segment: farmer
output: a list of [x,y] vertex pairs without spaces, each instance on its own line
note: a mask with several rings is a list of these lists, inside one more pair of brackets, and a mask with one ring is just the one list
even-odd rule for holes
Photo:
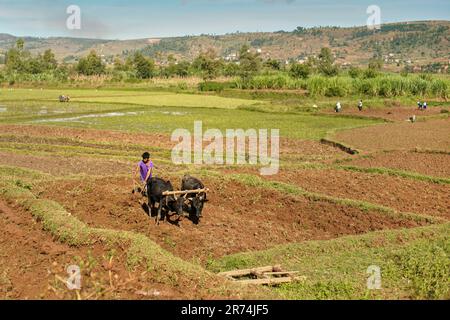
[[363,107],[363,102],[361,99],[358,104],[358,107],[359,111],[362,111]]
[[427,108],[427,102],[424,102],[423,105],[423,110],[426,110]]
[[416,104],[418,104],[418,109],[421,110],[422,110],[422,104],[420,101]]
[[142,190],[142,195],[146,196],[147,188],[147,182],[152,178],[154,165],[150,158],[150,154],[149,152],[145,152],[142,156],[142,160],[137,165],[133,181],[135,182],[138,177],[140,178],[140,182],[142,185],[141,191]]
[[342,108],[340,102],[337,102],[335,109],[335,112],[338,113],[340,112]]

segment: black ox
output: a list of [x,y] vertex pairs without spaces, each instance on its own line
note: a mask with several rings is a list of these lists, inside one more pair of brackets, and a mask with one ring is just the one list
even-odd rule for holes
[[[183,198],[187,199],[189,204],[185,207],[186,211],[190,214],[190,216],[194,218],[193,221],[196,224],[198,224],[202,215],[204,205],[208,200],[205,192],[200,193],[194,193],[188,194]],[[183,191],[190,190],[194,190],[205,189],[204,184],[198,179],[189,175],[185,175],[182,180],[181,189]]]
[[171,212],[173,212],[179,215],[182,215],[183,209],[182,203],[183,199],[181,198],[176,199],[174,195],[163,195],[164,192],[169,191],[174,191],[173,187],[170,181],[166,181],[160,178],[153,178],[149,180],[147,185],[148,201],[150,208],[150,214],[155,208],[155,204],[158,203],[158,209],[155,221],[157,225],[161,219],[163,212],[165,217]]

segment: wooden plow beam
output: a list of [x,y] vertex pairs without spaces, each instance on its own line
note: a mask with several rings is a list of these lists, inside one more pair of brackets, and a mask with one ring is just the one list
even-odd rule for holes
[[210,191],[210,190],[206,188],[204,189],[189,190],[181,191],[166,191],[161,194],[164,196],[168,196],[172,195],[176,196],[189,194],[193,194],[206,193]]
[[238,283],[246,284],[263,285],[275,285],[297,281],[303,281],[307,278],[303,276],[298,276],[299,271],[282,271],[281,266],[265,266],[267,267],[262,267],[250,269],[237,270],[219,273],[218,275],[225,277],[230,280],[234,281]]

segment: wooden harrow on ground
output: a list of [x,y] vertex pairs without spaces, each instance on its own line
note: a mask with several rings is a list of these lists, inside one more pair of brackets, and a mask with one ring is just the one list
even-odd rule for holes
[[244,284],[267,285],[275,285],[297,281],[302,281],[306,280],[306,277],[296,275],[300,272],[296,271],[282,271],[281,266],[265,266],[267,267],[262,267],[250,269],[237,270],[219,273],[218,276],[223,276],[230,280],[236,281],[236,282]]

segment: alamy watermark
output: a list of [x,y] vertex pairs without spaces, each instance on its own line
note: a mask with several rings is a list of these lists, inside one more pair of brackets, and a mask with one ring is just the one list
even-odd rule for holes
[[81,9],[79,6],[75,5],[69,5],[71,6],[67,7],[66,12],[69,16],[66,21],[66,25],[67,29],[72,30],[80,30],[81,28]]
[[372,265],[368,267],[366,272],[369,276],[367,280],[367,288],[370,290],[377,290],[381,289],[382,282],[381,281],[381,268],[376,265]]
[[184,164],[231,165],[235,164],[242,165],[246,164],[263,166],[260,169],[260,175],[274,175],[278,173],[279,169],[279,129],[259,129],[248,129],[244,131],[243,129],[226,129],[224,134],[220,129],[210,129],[203,133],[203,125],[202,121],[195,121],[193,135],[188,129],[178,129],[173,132],[170,141],[179,143],[172,150],[172,162],[175,164]]
[[379,6],[375,5],[371,5],[367,8],[366,13],[370,15],[367,20],[367,26],[369,30],[380,30],[381,28],[381,9]]
[[69,265],[66,270],[69,275],[69,276],[66,280],[66,285],[69,290],[80,290],[81,288],[81,271],[79,266],[75,265]]

